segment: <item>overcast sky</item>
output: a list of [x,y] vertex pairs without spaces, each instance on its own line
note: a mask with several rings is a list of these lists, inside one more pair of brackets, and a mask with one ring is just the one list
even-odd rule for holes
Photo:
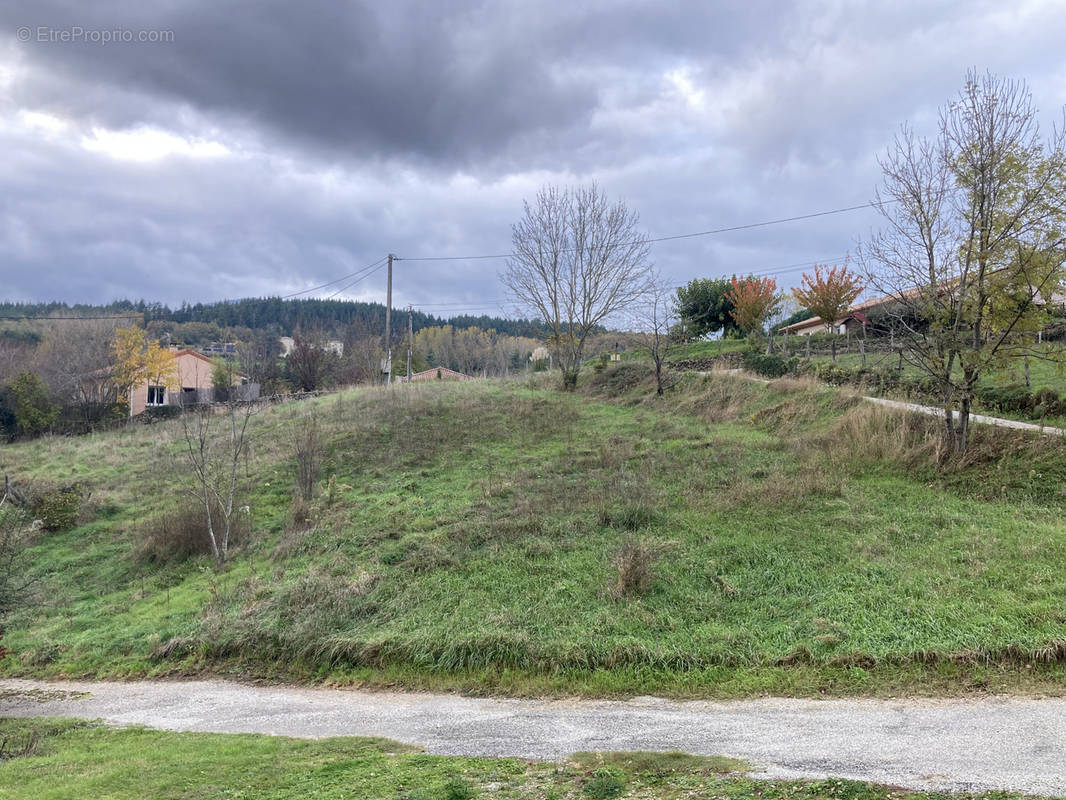
[[[871,199],[879,177],[877,162],[901,121],[931,131],[937,110],[960,89],[969,66],[1027,80],[1048,126],[1066,101],[1066,2],[823,2],[619,0],[615,2],[340,2],[336,0],[165,0],[0,2],[0,298],[97,302],[126,297],[175,303],[289,293],[335,279],[391,253],[406,257],[507,253],[511,226],[541,184],[598,182],[608,195],[626,200],[651,236],[666,236],[851,206]],[[863,211],[653,246],[654,261],[670,280],[770,270],[817,260],[838,260],[878,223],[875,211]],[[513,310],[498,280],[503,261],[398,262],[393,301],[435,312],[509,313]],[[384,300],[383,270],[339,296]],[[780,273],[781,286],[798,283],[801,269]],[[308,296],[328,296],[345,283]]]

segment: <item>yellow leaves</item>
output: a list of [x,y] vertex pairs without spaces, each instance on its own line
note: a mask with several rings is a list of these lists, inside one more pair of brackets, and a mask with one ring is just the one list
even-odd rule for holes
[[169,388],[176,388],[180,379],[177,362],[172,353],[150,340],[145,330],[135,326],[116,330],[112,353],[114,359],[113,378],[124,400],[128,400],[128,394],[131,387],[144,383]]

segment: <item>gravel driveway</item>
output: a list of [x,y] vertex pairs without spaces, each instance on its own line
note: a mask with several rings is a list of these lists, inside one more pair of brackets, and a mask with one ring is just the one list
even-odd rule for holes
[[762,699],[724,702],[676,702],[647,697],[622,701],[486,699],[434,694],[251,686],[221,681],[97,682],[53,682],[1,680],[0,716],[68,716],[103,719],[118,725],[140,724],[175,731],[248,732],[313,738],[343,735],[378,735],[417,745],[437,754],[522,757],[541,760],[557,760],[577,751],[680,750],[745,758],[765,777],[846,777],[934,791],[1004,789],[1044,795],[1066,795],[1066,699],[986,698],[971,700],[836,700]]

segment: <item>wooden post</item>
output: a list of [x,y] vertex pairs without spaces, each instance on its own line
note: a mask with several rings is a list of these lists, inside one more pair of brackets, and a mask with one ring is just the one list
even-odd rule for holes
[[861,356],[861,360],[862,368],[865,369],[866,365],[865,340],[859,340],[859,349]]
[[810,351],[810,345],[811,337],[808,333],[806,337],[805,348],[805,358],[809,360],[811,356]]
[[834,335],[831,341],[831,348],[832,360],[834,364],[836,361],[836,354],[837,348],[836,346],[837,342]]
[[413,305],[409,305],[408,310],[408,319],[409,323],[408,328],[407,370],[407,382],[410,383],[412,374],[412,369],[411,364],[412,358],[413,336]]
[[385,375],[384,382],[386,385],[391,384],[391,314],[392,292],[392,282],[393,264],[395,257],[392,253],[388,254],[386,310],[384,342],[385,360],[383,371]]
[[1027,388],[1031,387],[1030,376],[1030,361],[1027,355],[1024,360],[1024,366],[1025,384]]

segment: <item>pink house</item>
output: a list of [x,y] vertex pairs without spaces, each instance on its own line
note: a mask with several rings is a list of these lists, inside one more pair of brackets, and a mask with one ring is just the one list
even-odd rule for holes
[[[203,402],[211,400],[211,392],[214,388],[212,377],[213,363],[209,358],[191,349],[170,348],[177,362],[178,372],[178,386],[169,388],[146,383],[134,387],[131,399],[131,416],[139,414],[149,407]],[[242,374],[234,372],[232,386],[242,386],[247,384],[247,377]],[[258,386],[255,386],[254,396],[258,396]]]

